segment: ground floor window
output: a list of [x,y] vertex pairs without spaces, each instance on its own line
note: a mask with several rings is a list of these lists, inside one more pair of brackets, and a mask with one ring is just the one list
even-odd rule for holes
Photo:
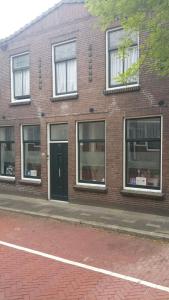
[[38,125],[26,125],[28,126],[23,126],[23,174],[25,178],[29,178],[40,179],[41,177],[41,168],[40,149],[40,126]]
[[100,121],[94,122],[88,122],[78,123],[78,182],[88,183],[101,184],[105,184],[105,121]]
[[126,120],[126,186],[130,187],[148,189],[153,189],[160,190],[161,166],[161,117],[152,117],[150,118],[130,119]]
[[0,127],[0,175],[3,176],[7,176],[14,177],[15,175],[15,152],[14,133],[14,128],[12,127]]

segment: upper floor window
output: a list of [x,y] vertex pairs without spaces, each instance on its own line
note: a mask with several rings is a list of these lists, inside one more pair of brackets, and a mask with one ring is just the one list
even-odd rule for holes
[[60,95],[76,93],[77,91],[77,70],[76,49],[76,43],[75,41],[71,41],[63,44],[59,44],[54,46],[54,96],[58,96]]
[[11,75],[12,81],[12,99],[13,101],[29,99],[30,97],[30,77],[29,54],[27,53],[25,54],[23,54],[15,56],[12,57],[12,77]]
[[120,83],[118,80],[118,76],[121,74],[125,73],[133,64],[137,62],[138,58],[138,34],[136,33],[131,34],[129,38],[130,40],[130,46],[126,49],[119,52],[119,49],[122,43],[122,42],[126,37],[126,32],[121,28],[117,30],[112,30],[107,32],[107,60],[108,64],[107,75],[107,88],[113,88],[118,87],[124,85],[128,85],[137,84],[138,82],[138,74],[129,78],[125,84]]

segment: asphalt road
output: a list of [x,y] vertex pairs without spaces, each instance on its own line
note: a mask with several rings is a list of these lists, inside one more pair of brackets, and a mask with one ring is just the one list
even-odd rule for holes
[[27,215],[10,213],[0,211],[0,300],[77,300],[143,300],[169,300],[169,243],[140,238],[132,236],[76,225],[65,223],[60,223],[54,220],[45,218],[33,217]]

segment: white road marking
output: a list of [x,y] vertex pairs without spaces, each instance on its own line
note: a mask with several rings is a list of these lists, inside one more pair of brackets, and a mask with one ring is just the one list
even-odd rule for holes
[[169,293],[169,287],[164,286],[152,283],[152,282],[145,281],[134,277],[128,276],[110,271],[105,269],[95,267],[85,264],[74,261],[73,261],[52,255],[42,252],[38,251],[28,248],[13,244],[2,241],[0,241],[0,245],[18,250],[32,254],[43,257],[59,262],[70,265],[88,270],[106,275],[135,283],[141,285],[151,288],[163,291]]

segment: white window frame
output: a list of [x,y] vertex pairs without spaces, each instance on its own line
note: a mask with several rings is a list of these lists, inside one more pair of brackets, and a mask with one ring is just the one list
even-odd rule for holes
[[[31,97],[29,98],[27,98],[23,99],[25,98],[18,100],[19,99],[15,99],[14,94],[14,78],[13,74],[14,76],[13,71],[13,58],[21,56],[28,54],[30,55],[31,54],[27,51],[28,52],[24,52],[14,55],[13,54],[10,58],[10,62],[11,76],[11,103],[21,103],[29,102],[31,101]],[[29,74],[30,72],[30,64],[29,66]]]
[[[30,178],[24,177],[24,157],[23,142],[23,127],[26,126],[40,126],[40,124],[22,124],[20,128],[21,142],[21,180],[30,182],[41,183],[41,179],[37,178]],[[41,156],[41,151],[40,154]]]
[[[3,179],[7,181],[15,181],[15,176],[8,176],[0,175],[0,179]],[[13,127],[14,129],[14,136],[15,134],[15,127],[12,125],[2,125],[4,126],[1,125],[0,127],[4,127],[2,128],[7,127]],[[16,166],[16,158],[15,160],[15,168]],[[15,152],[15,159],[16,157],[16,150]],[[14,142],[15,144],[15,141]]]
[[[115,27],[117,28],[113,28],[106,31],[106,91],[117,90],[131,88],[135,87],[139,87],[139,74],[138,77],[138,82],[135,84],[127,84],[114,87],[110,87],[109,84],[109,73],[110,69],[109,60],[109,33],[115,31],[117,31],[123,29],[122,27]],[[137,42],[138,48],[138,58],[139,56],[139,33],[138,36],[138,44]]]
[[[97,120],[80,120],[76,122],[76,184],[77,186],[92,187],[97,187],[101,189],[105,189],[106,185],[106,139],[107,141],[106,132],[107,131],[106,128],[107,127],[106,120],[104,119],[101,119]],[[105,123],[105,180],[104,184],[92,183],[79,182],[79,157],[78,152],[79,154],[78,143],[79,143],[78,138],[78,124],[81,123],[97,122],[101,122],[101,121]]]
[[[56,94],[56,80],[55,63],[55,47],[59,46],[60,45],[68,44],[72,42],[77,42],[77,40],[75,39],[69,39],[71,40],[67,40],[62,42],[56,43],[52,45],[52,70],[53,86],[53,98],[60,98],[64,97],[63,98],[67,96],[67,97],[71,96],[75,96],[79,93],[77,91],[75,92],[68,93],[62,94],[60,95]],[[76,54],[76,64],[77,62],[77,52]],[[76,81],[78,77],[79,76],[77,76]],[[78,88],[77,89],[78,91]]]
[[[147,193],[150,192],[155,194],[158,193],[162,193],[162,176],[163,172],[162,165],[163,147],[163,116],[161,115],[149,115],[147,116],[127,117],[123,119],[123,157],[123,189],[125,190],[143,192]],[[157,189],[152,189],[128,187],[126,185],[126,147],[126,120],[136,119],[155,118],[157,117],[160,117],[161,121],[161,154],[160,175],[160,189],[156,190]]]

